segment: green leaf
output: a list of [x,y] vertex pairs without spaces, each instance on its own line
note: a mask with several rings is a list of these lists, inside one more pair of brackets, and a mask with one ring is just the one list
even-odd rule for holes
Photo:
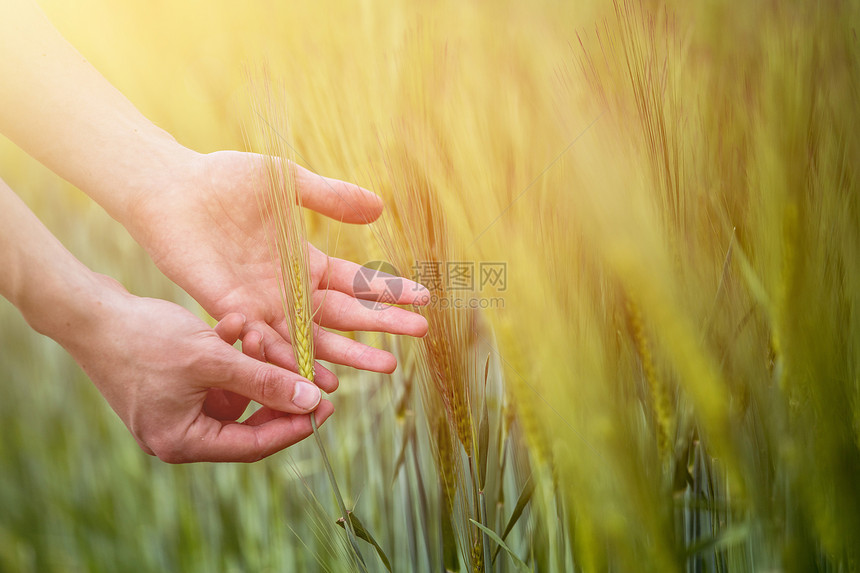
[[530,570],[526,564],[511,550],[497,534],[490,529],[475,520],[470,518],[470,522],[479,528],[491,539],[498,544],[498,546],[506,551],[509,555],[519,571],[529,572]]
[[[443,510],[442,521],[442,535],[443,557],[443,563],[446,571],[456,572],[460,572],[460,563],[458,545],[451,517],[446,510]],[[443,500],[442,505],[445,505]]]
[[765,288],[762,282],[756,274],[753,266],[746,256],[742,248],[737,247],[735,258],[739,264],[741,276],[744,278],[749,289],[754,298],[769,312],[772,310],[773,306]]
[[413,379],[415,368],[414,362],[404,377],[404,391],[395,409],[396,416],[398,420],[403,419],[410,410],[413,386]]
[[[348,511],[347,513],[354,530],[357,537],[371,544],[374,548],[388,571],[392,571],[390,562],[387,556],[375,539],[364,526],[357,516],[355,516],[354,512]],[[341,527],[345,527],[345,521],[342,517],[337,519],[336,523]]]
[[488,461],[489,437],[489,418],[487,404],[486,387],[490,360],[490,356],[488,355],[485,367],[484,386],[481,419],[479,424],[478,445],[478,450],[479,478],[480,488],[483,492],[486,484]]
[[488,413],[485,398],[483,406],[481,419],[479,427],[478,442],[479,471],[480,490],[484,490],[486,483],[488,460],[489,438],[489,426]]
[[[526,506],[529,502],[535,489],[535,483],[531,476],[530,476],[525,484],[514,509],[509,519],[502,535],[502,539],[506,539],[508,535],[515,525],[521,516]],[[501,546],[495,550],[493,557],[493,561],[494,563]]]
[[404,431],[400,450],[397,457],[392,478],[392,487],[396,480],[405,461],[406,452],[409,445],[415,429],[414,421],[410,415],[407,419]]
[[700,539],[686,549],[686,557],[689,558],[695,555],[710,551],[714,551],[743,542],[748,536],[750,532],[750,527],[748,523],[742,523],[737,525],[728,527],[716,535]]

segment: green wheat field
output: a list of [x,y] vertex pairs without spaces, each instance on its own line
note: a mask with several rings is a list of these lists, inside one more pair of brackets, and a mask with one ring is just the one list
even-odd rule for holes
[[[140,572],[446,571],[478,572],[561,571],[860,571],[860,40],[857,2],[597,1],[290,2],[43,0],[40,4],[60,31],[150,119],[198,152],[245,148],[243,133],[252,105],[246,70],[265,61],[270,75],[285,86],[294,159],[315,172],[361,184],[386,198],[386,214],[371,227],[340,225],[307,213],[309,240],[332,255],[360,262],[384,261],[430,288],[429,335],[419,340],[360,333],[362,341],[394,351],[400,366],[392,376],[340,369],[335,415],[319,430],[347,507],[354,513],[360,559],[353,554],[314,439],[254,464],[170,466],[144,454],[73,360],[56,343],[31,331],[14,307],[0,301],[0,572]],[[115,277],[135,294],[169,299],[205,316],[193,300],[162,276],[124,229],[82,195],[2,138],[0,173],[66,246],[91,268]]]

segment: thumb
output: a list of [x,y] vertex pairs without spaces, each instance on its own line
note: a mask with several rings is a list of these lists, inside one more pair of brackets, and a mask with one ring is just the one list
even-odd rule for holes
[[220,387],[246,397],[272,409],[288,413],[304,414],[316,409],[322,397],[320,389],[311,382],[297,374],[274,365],[258,361],[235,350],[231,354],[234,360]]

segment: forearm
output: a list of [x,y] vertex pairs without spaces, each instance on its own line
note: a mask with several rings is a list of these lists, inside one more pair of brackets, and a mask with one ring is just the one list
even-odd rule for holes
[[140,197],[172,184],[194,153],[180,145],[167,133],[150,122],[63,38],[32,0],[4,0],[0,6],[0,79],[0,131],[33,156],[96,200],[115,218],[127,224]]
[[91,271],[74,257],[41,223],[36,217],[2,180],[0,180],[0,278],[0,294],[14,304],[33,328],[67,346],[74,334],[86,332],[86,326],[99,314],[93,310],[101,305],[106,293],[105,278]]

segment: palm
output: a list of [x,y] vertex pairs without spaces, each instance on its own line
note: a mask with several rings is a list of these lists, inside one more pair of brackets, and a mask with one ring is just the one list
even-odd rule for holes
[[[142,211],[149,213],[146,234],[139,238],[163,272],[185,289],[217,320],[233,311],[245,314],[247,321],[242,337],[249,353],[286,367],[294,367],[288,327],[281,304],[278,273],[270,254],[255,195],[263,177],[258,156],[236,152],[221,152],[202,156],[191,186],[169,191],[158,199],[159,205],[146,205]],[[420,336],[426,332],[426,321],[418,315],[399,308],[373,309],[356,299],[352,284],[359,265],[330,257],[308,245],[314,304],[326,303],[314,319],[322,326],[343,330],[367,330]],[[339,220],[355,223],[372,221],[381,214],[382,206],[378,198],[354,185],[323,178],[301,169],[297,175],[297,183],[306,206]],[[380,372],[391,372],[397,363],[391,354],[319,328],[315,340],[317,357],[332,362]],[[420,291],[404,287],[398,304],[415,303]],[[334,377],[320,368],[320,386],[336,385]],[[384,284],[371,285],[381,295]]]

